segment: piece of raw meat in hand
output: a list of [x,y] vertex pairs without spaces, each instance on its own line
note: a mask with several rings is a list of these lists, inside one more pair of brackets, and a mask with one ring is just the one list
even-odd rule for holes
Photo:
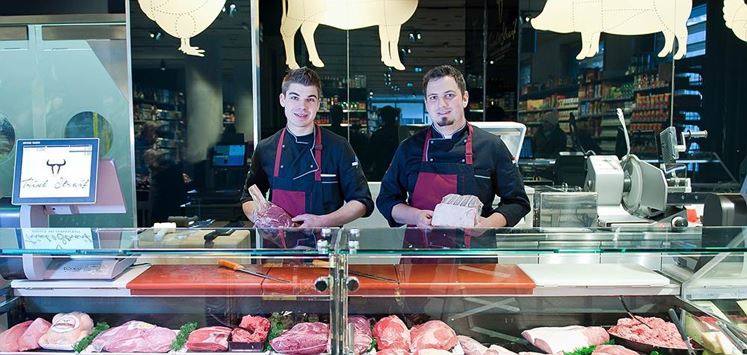
[[431,224],[434,226],[447,227],[472,228],[476,226],[478,221],[483,204],[476,196],[470,195],[464,195],[450,194],[443,197],[441,203],[437,204],[434,210]]
[[410,331],[411,340],[410,349],[412,353],[423,349],[431,349],[450,350],[455,347],[458,341],[455,331],[445,323],[439,320],[432,320],[414,327]]
[[285,210],[269,201],[267,201],[259,189],[256,185],[252,185],[248,190],[255,204],[254,212],[254,225],[258,228],[265,228],[269,229],[280,228],[285,228],[292,227],[293,223],[289,214]]
[[375,324],[373,331],[373,335],[377,342],[377,346],[378,350],[385,350],[390,349],[395,350],[399,349],[409,353],[410,347],[410,332],[407,327],[401,319],[394,315],[391,316],[384,317]]

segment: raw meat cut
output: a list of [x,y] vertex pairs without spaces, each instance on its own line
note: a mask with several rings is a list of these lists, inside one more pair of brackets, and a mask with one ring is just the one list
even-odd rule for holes
[[459,335],[457,338],[463,350],[465,355],[483,355],[488,349],[487,347],[475,340],[469,337]]
[[236,338],[232,338],[232,341],[239,342],[264,342],[268,335],[270,328],[270,322],[267,318],[256,316],[247,315],[242,318],[239,327],[244,329],[247,333],[241,332],[237,332],[241,340],[236,340]]
[[248,343],[253,342],[257,342],[255,335],[245,329],[241,328],[234,328],[231,332],[231,341],[234,342]]
[[389,348],[391,349],[380,350],[376,352],[376,355],[410,355],[409,351],[407,351],[403,349]]
[[254,225],[259,228],[285,228],[293,226],[293,223],[289,214],[285,210],[269,201],[267,201],[259,189],[256,185],[252,185],[248,190],[255,204],[254,215]]
[[443,322],[438,320],[432,320],[414,327],[410,331],[411,340],[410,349],[412,353],[422,349],[431,349],[450,350],[457,344],[458,340],[455,331]]
[[355,354],[362,354],[366,352],[371,346],[372,339],[372,335],[370,322],[367,318],[360,316],[351,316],[348,321],[354,328],[354,350]]
[[170,351],[171,344],[176,337],[176,332],[169,329],[160,327],[141,321],[131,320],[118,327],[111,328],[99,334],[94,340],[91,345],[95,351],[100,352],[149,353],[165,353]]
[[53,317],[52,324],[48,331],[38,339],[38,343],[43,349],[51,350],[72,351],[74,345],[82,339],[90,334],[94,326],[93,321],[88,314],[78,312],[62,313],[57,314]]
[[464,195],[450,194],[443,197],[441,203],[437,204],[433,212],[431,225],[436,226],[470,228],[476,225],[483,205],[477,196],[469,195]]
[[638,355],[638,353],[619,345],[599,345],[593,351],[592,355]]
[[373,331],[373,335],[377,342],[377,346],[378,350],[392,349],[395,350],[400,349],[409,352],[410,348],[410,332],[407,327],[401,319],[394,315],[380,319],[375,325]]
[[[618,320],[617,324],[609,329],[609,334],[628,340],[659,347],[679,349],[687,349],[687,346],[680,336],[674,324],[657,317],[636,317],[636,319],[628,318],[623,318]],[[642,321],[652,327],[651,328],[641,323]]]
[[1,333],[0,336],[0,351],[5,352],[16,352],[20,351],[18,342],[20,338],[33,322],[34,321],[29,320],[18,324]]
[[536,328],[522,332],[522,336],[536,347],[548,353],[571,352],[579,348],[594,345],[599,345],[609,341],[609,336],[604,328],[600,327],[566,326],[568,327],[544,327]]
[[497,345],[491,345],[488,349],[483,355],[518,355],[514,352]]
[[44,319],[40,318],[36,318],[21,336],[18,340],[19,351],[25,351],[39,349],[40,347],[39,343],[39,339],[48,331],[51,325],[49,322]]
[[328,340],[328,327],[325,323],[316,322],[312,323],[301,323],[297,324],[287,331],[270,341],[271,346],[276,352],[288,355],[295,355],[318,354],[326,351]]
[[230,328],[219,326],[211,326],[197,329],[189,334],[186,344],[186,348],[190,351],[209,351],[211,352],[228,351],[228,337],[231,332]]
[[413,355],[454,355],[449,351],[439,349],[422,349],[413,353]]

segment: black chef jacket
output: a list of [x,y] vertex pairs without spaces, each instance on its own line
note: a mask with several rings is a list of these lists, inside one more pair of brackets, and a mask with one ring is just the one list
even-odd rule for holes
[[[320,196],[323,200],[323,211],[306,211],[310,213],[320,215],[327,214],[335,211],[348,201],[359,201],[367,208],[364,216],[368,216],[372,213],[374,205],[365,176],[354,152],[346,139],[327,130],[322,127],[322,173],[321,178],[324,196]],[[284,146],[280,164],[283,168],[279,170],[279,176],[284,177],[294,177],[301,181],[314,181],[316,166],[313,156],[314,134],[296,137],[288,130],[284,139]],[[241,203],[252,200],[247,188],[255,184],[264,194],[271,188],[270,179],[274,173],[274,168],[277,144],[280,138],[281,130],[269,137],[260,141],[253,154],[251,166],[246,178],[241,198]]]
[[[522,178],[517,167],[513,164],[511,154],[501,139],[491,133],[473,126],[473,163],[477,184],[477,194],[484,205],[480,215],[487,217],[496,212],[501,213],[506,218],[508,226],[515,226],[530,210],[529,201],[524,189]],[[377,207],[391,226],[400,226],[392,217],[392,208],[399,203],[410,204],[418,174],[418,168],[422,158],[425,138],[427,130],[424,129],[401,143],[388,170],[382,179],[380,192],[377,201]],[[449,140],[431,126],[432,134],[428,157],[437,162],[461,163],[465,156],[467,127],[455,133]],[[501,197],[500,205],[493,210],[492,204],[496,194]]]

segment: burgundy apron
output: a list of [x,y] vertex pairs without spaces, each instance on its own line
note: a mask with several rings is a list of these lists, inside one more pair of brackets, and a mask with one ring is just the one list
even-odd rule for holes
[[[423,210],[434,210],[436,205],[441,202],[442,198],[449,194],[466,194],[477,195],[477,188],[473,164],[473,127],[467,122],[468,131],[465,140],[465,158],[460,162],[454,163],[434,162],[433,158],[428,158],[428,150],[432,137],[432,131],[429,127],[425,139],[422,158],[419,168],[418,175],[411,198],[410,206]],[[469,247],[469,238],[465,236],[464,243],[457,241],[457,233],[453,230],[441,230],[437,229],[427,230],[408,230],[405,237],[405,241],[409,247],[424,248],[444,248]]]
[[[271,202],[282,208],[293,217],[303,214],[324,214],[322,182],[322,133],[320,128],[315,125],[313,154],[317,167],[312,180],[300,178],[296,179],[292,176],[284,177],[280,176],[280,171],[283,167],[281,160],[285,136],[287,128],[283,129],[276,147],[276,153],[273,176],[271,180]],[[268,247],[272,247],[272,243],[281,248],[315,247],[315,235],[299,232],[292,233],[278,233],[279,240],[268,240],[273,238],[269,238],[265,241]]]

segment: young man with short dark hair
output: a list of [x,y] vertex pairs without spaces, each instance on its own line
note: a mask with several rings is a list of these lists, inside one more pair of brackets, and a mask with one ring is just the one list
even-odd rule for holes
[[[463,76],[456,68],[445,65],[431,69],[423,78],[426,110],[432,122],[431,126],[419,132],[401,143],[390,166],[382,180],[380,193],[377,199],[377,206],[391,226],[407,225],[421,227],[429,227],[435,206],[446,194],[476,195],[484,205],[477,228],[495,228],[515,225],[529,212],[530,206],[518,168],[513,164],[511,155],[501,139],[490,133],[469,124],[466,120],[463,109],[468,105],[469,96]],[[501,198],[500,205],[493,210],[492,204],[496,194]]]
[[365,176],[355,154],[346,139],[316,125],[314,121],[320,106],[321,82],[316,72],[306,67],[289,71],[284,78],[279,100],[287,120],[286,127],[268,138],[261,140],[255,149],[250,170],[247,176],[241,200],[244,214],[253,221],[255,205],[247,189],[255,183],[264,194],[270,189],[270,200],[290,214],[294,221],[304,227],[333,227],[342,225],[372,213],[374,206]]

